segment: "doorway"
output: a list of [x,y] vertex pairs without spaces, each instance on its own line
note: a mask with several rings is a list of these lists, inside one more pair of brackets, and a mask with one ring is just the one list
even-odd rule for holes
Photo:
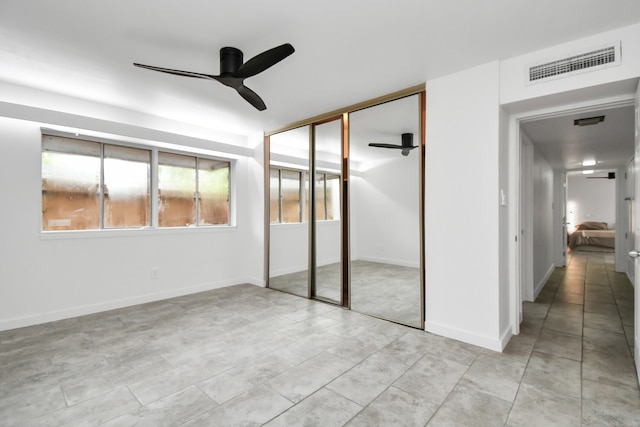
[[[566,106],[528,113],[512,118],[511,124],[517,127],[519,159],[527,155],[521,140],[527,140],[533,148],[534,163],[532,178],[517,171],[520,195],[515,217],[519,233],[537,234],[535,228],[527,228],[526,213],[553,221],[553,227],[544,240],[556,252],[567,249],[568,235],[562,228],[568,224],[569,231],[587,223],[601,223],[602,231],[609,233],[608,237],[587,233],[583,235],[593,250],[569,252],[565,269],[557,256],[546,259],[547,273],[538,281],[531,280],[541,287],[534,289],[515,287],[519,298],[516,302],[518,315],[529,290],[537,302],[542,298],[549,305],[548,318],[556,323],[549,328],[574,327],[573,331],[563,330],[562,333],[578,333],[583,334],[584,373],[593,367],[588,365],[607,351],[587,347],[600,345],[597,336],[615,339],[620,343],[619,350],[632,364],[634,326],[638,325],[634,317],[634,300],[628,295],[634,291],[627,277],[629,266],[627,258],[628,248],[633,235],[629,222],[630,217],[628,172],[629,160],[634,154],[634,101],[631,95],[623,100],[585,102],[574,108]],[[590,205],[571,194],[571,189],[597,182],[607,187],[607,200],[600,200],[600,204],[607,204],[610,209],[603,211],[597,203]],[[521,189],[527,185],[534,186],[537,180],[538,188],[533,192],[551,189],[555,195],[568,191],[568,197],[543,194],[546,200],[553,200],[552,206],[532,202]],[[526,248],[515,246],[518,254],[516,271],[523,275],[530,266],[542,247],[531,245],[532,257],[526,257]],[[573,308],[574,317],[569,319],[557,313],[569,307]],[[591,125],[578,125],[582,118],[595,119]],[[556,132],[560,122],[564,122],[567,134]],[[528,285],[516,275],[519,287]],[[597,242],[598,238],[607,238],[614,242]],[[603,246],[614,246],[606,250],[598,249]],[[560,203],[558,199],[566,201],[566,208]],[[612,126],[598,126],[608,122]]]
[[[620,252],[615,260],[615,270],[626,273],[628,266],[626,255],[630,237],[626,172],[627,165],[633,154],[633,129],[634,111],[632,99],[621,102],[561,110],[538,117],[534,116],[524,118],[519,122],[521,143],[520,152],[522,166],[519,179],[521,189],[520,208],[520,233],[523,237],[520,272],[529,274],[528,281],[521,281],[523,301],[537,296],[554,268],[565,266],[567,250],[587,250],[605,252]],[[601,121],[590,125],[579,125],[583,118],[601,117]]]

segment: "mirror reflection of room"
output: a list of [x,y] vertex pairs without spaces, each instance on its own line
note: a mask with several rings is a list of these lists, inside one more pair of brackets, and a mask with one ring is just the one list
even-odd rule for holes
[[270,136],[270,204],[269,215],[270,219],[269,258],[269,287],[304,297],[309,297],[309,231],[307,194],[309,189],[304,183],[308,181],[309,159],[309,127],[305,126]]
[[[420,240],[420,147],[419,95],[414,95],[352,113],[350,117],[350,192],[351,306],[353,310],[420,328],[421,318]],[[413,134],[412,143],[408,144],[405,136],[405,146],[410,145],[414,148],[402,148],[403,134]]]
[[336,119],[315,126],[315,221],[315,271],[313,295],[317,298],[324,299],[337,303],[341,303],[342,293],[341,266],[341,182],[342,138],[341,139],[342,120]]

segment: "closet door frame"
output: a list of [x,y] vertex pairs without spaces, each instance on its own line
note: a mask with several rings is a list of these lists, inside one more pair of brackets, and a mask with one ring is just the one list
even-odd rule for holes
[[[316,166],[315,143],[315,126],[335,120],[341,120],[341,219],[341,243],[340,247],[341,283],[341,300],[337,305],[351,309],[350,266],[350,215],[349,204],[350,194],[349,185],[350,181],[349,170],[349,117],[350,113],[410,96],[419,94],[419,120],[420,124],[419,141],[419,218],[420,262],[420,329],[424,329],[426,288],[425,277],[425,223],[424,219],[425,209],[424,203],[425,181],[426,110],[426,96],[425,83],[413,87],[307,119],[264,133],[264,195],[270,194],[270,137],[276,134],[304,126],[309,126],[309,263],[308,298],[316,299],[335,304],[336,302],[316,297],[316,281],[315,280],[316,260],[315,187]],[[269,288],[270,236],[270,204],[265,195],[264,212],[265,223],[264,230],[264,282]]]

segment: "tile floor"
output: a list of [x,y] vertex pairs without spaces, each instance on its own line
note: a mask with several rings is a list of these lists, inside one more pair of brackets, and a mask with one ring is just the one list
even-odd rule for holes
[[624,275],[612,272],[612,255],[573,253],[568,268],[556,270],[535,303],[525,303],[522,333],[512,339],[504,353],[498,353],[283,293],[246,284],[174,299],[0,333],[0,426],[68,426],[91,425],[126,426],[249,426],[265,424],[271,426],[519,426],[640,425],[640,394],[630,350],[633,333],[633,290]]
[[[420,327],[421,321],[421,313],[420,296],[421,292],[420,269],[383,263],[359,260],[351,260],[351,308],[355,311],[390,320],[413,327]],[[316,268],[316,291],[318,296],[339,303],[341,295],[341,287],[340,282],[341,272],[339,263],[335,263]],[[301,272],[293,273],[270,278],[270,287],[296,295],[306,296],[308,291],[308,274],[306,270]]]

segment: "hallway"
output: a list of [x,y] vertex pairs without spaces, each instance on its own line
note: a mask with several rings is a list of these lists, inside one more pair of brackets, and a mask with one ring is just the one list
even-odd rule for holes
[[[614,254],[606,253],[573,251],[568,254],[567,268],[556,268],[535,302],[524,304],[524,321],[521,325],[521,337],[537,336],[509,421],[509,425],[578,425],[581,413],[582,425],[638,425],[640,418],[640,396],[633,359],[633,339],[634,291],[625,274],[614,272]],[[532,424],[526,421],[538,420]]]

